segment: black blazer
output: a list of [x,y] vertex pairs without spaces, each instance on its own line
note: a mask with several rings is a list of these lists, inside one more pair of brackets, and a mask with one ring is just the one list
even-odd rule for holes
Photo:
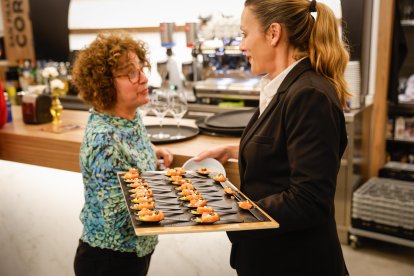
[[286,77],[269,105],[260,117],[257,109],[245,130],[240,141],[239,164],[242,191],[281,224],[278,230],[268,230],[228,232],[229,237],[233,244],[231,262],[241,276],[253,273],[260,275],[345,275],[346,270],[336,229],[334,203],[337,175],[340,165],[340,160],[347,144],[347,137],[344,117],[341,105],[335,89],[327,79],[315,73],[311,66],[309,59],[304,59],[295,66]]

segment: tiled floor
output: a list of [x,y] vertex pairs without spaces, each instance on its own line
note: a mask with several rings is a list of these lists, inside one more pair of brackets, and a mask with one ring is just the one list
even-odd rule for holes
[[356,250],[348,246],[343,246],[343,250],[347,265],[351,276],[414,276],[414,248],[394,244],[366,238],[362,238],[360,241],[360,245]]
[[[83,203],[83,189],[80,174],[76,173],[22,164],[0,160],[0,276],[20,276],[25,275],[36,276],[73,275],[73,258],[82,227],[79,220],[79,213]],[[158,237],[160,241],[152,258],[149,276],[193,276],[197,275],[202,276],[232,276],[236,275],[235,271],[229,267],[230,244],[224,231],[211,233],[166,235]],[[405,247],[373,240],[362,239],[361,246],[356,251],[348,246],[343,246],[344,254],[351,276],[414,276],[414,248]]]
[[[189,234],[161,236],[160,241],[152,260],[149,276],[168,275],[178,275],[186,276],[199,275],[206,276],[210,275],[225,276],[232,276],[236,275],[235,271],[230,268],[228,262],[230,251],[230,245],[224,233],[205,233],[203,234]],[[369,239],[361,239],[361,247],[354,249],[344,244],[343,249],[346,262],[351,276],[414,276],[414,248],[406,247]],[[206,271],[205,267],[209,267]]]

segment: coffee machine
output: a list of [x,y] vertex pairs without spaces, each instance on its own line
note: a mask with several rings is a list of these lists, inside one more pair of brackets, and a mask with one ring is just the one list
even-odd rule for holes
[[179,63],[176,59],[171,48],[176,45],[173,38],[173,34],[175,30],[175,23],[170,22],[166,23],[160,23],[161,46],[166,48],[167,61],[161,62],[157,62],[157,68],[159,73],[161,77],[162,82],[161,86],[164,88],[171,88],[181,90],[184,88],[184,80]]
[[242,102],[242,105],[253,106],[257,106],[259,98],[259,78],[253,76],[250,70],[250,65],[244,53],[239,49],[242,38],[239,33],[239,29],[238,20],[232,17],[227,17],[222,15],[217,17],[201,18],[201,23],[187,23],[185,29],[186,33],[187,47],[192,47],[193,65],[193,84],[194,92],[199,103],[208,104],[220,104],[224,101]]

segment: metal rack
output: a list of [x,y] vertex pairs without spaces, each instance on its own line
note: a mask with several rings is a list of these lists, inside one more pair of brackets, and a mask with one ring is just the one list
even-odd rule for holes
[[370,105],[362,108],[344,113],[348,137],[348,143],[347,148],[342,158],[340,168],[337,179],[337,184],[335,196],[335,215],[337,226],[338,235],[341,243],[348,244],[349,230],[351,226],[351,221],[352,193],[361,183],[364,176],[363,173],[363,167],[366,166],[368,153],[365,151],[367,147],[362,144],[368,143],[369,137],[369,128],[366,127],[370,119],[370,115],[373,107]]
[[360,229],[351,227],[349,230],[349,242],[351,246],[351,247],[355,249],[359,247],[360,245],[359,237],[363,237],[370,238],[383,241],[414,248],[414,241],[412,241],[405,239],[400,238],[393,236],[388,235]]
[[354,192],[352,206],[352,226],[349,231],[349,241],[351,246],[355,248],[359,246],[359,237],[366,237],[394,243],[410,247],[414,247],[414,184],[410,182],[387,178],[374,177],[370,179]]

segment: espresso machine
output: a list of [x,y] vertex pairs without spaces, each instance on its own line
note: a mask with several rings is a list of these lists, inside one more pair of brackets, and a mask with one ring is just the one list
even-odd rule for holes
[[242,106],[257,106],[259,98],[259,79],[251,74],[250,69],[250,65],[245,55],[239,48],[241,41],[241,37],[239,34],[239,27],[234,18],[222,16],[219,19],[207,21],[202,19],[200,23],[187,23],[185,26],[187,47],[192,48],[192,72],[193,88],[198,103],[215,105],[234,102],[241,103]]
[[175,23],[160,23],[161,46],[166,48],[167,61],[161,62],[157,62],[157,69],[161,77],[162,83],[161,88],[182,90],[184,87],[184,81],[180,66],[173,53],[172,49],[175,44],[173,37],[173,34],[175,30]]

